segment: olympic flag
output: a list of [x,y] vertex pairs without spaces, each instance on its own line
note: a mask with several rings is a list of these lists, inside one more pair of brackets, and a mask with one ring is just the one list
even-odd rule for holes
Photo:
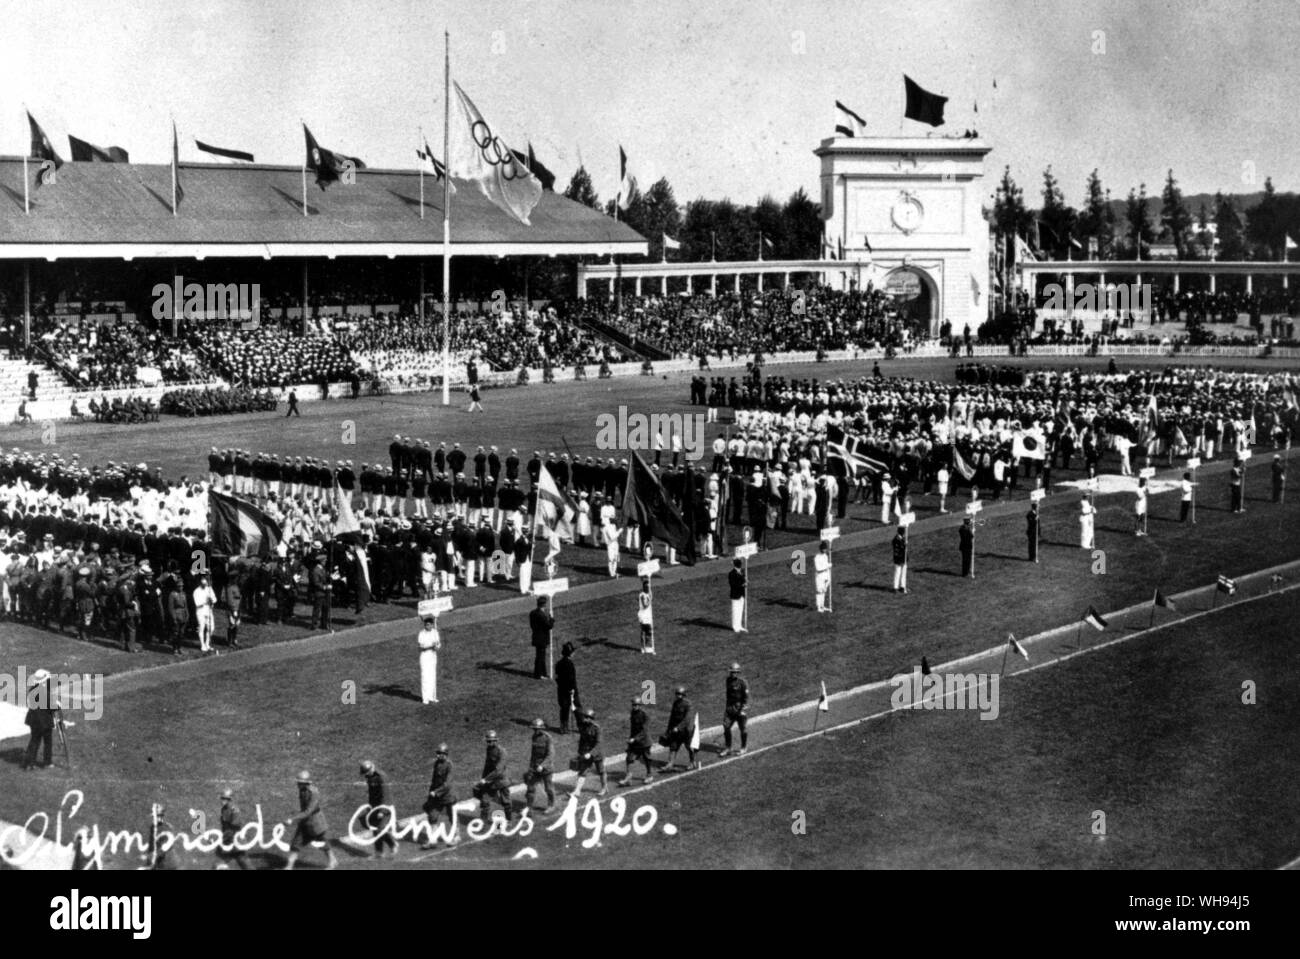
[[516,156],[500,136],[496,134],[458,84],[453,82],[465,128],[450,138],[449,164],[452,176],[477,183],[485,197],[504,212],[525,225],[531,225],[529,218],[543,192],[541,183]]

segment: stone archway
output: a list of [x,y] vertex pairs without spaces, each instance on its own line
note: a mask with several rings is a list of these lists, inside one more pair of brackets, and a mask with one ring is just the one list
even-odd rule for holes
[[894,269],[885,275],[882,288],[900,312],[906,326],[926,336],[934,335],[938,328],[940,308],[939,286],[925,269],[909,265]]

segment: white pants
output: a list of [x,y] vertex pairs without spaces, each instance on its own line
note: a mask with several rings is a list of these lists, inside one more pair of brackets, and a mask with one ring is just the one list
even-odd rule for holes
[[210,608],[204,607],[196,610],[196,627],[201,650],[209,650],[215,626],[214,616]]
[[519,564],[519,581],[521,593],[527,594],[531,591],[532,571],[532,560],[525,560]]
[[827,595],[830,585],[830,575],[828,571],[827,573],[815,573],[816,608],[820,611],[825,610]]
[[423,704],[437,703],[436,686],[437,652],[430,649],[421,651],[419,657],[421,689],[421,699]]
[[744,619],[745,599],[733,599],[731,602],[731,624],[733,632],[741,632],[744,628]]
[[894,589],[907,589],[907,568],[906,564],[894,564]]

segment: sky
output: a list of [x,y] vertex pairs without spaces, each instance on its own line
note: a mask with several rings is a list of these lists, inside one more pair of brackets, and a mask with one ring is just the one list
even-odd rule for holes
[[869,136],[924,135],[931,128],[903,119],[903,73],[949,100],[943,133],[974,128],[993,148],[985,171],[990,195],[1005,164],[1036,206],[1044,167],[1051,163],[1069,203],[1080,206],[1086,177],[1094,167],[1117,198],[1141,181],[1156,196],[1170,167],[1185,192],[1254,192],[1269,175],[1279,190],[1300,190],[1300,125],[1293,121],[1300,29],[1296,0],[948,0],[782,2],[778,0],[461,0],[352,0],[0,0],[0,155],[20,155],[28,149],[24,105],[41,122],[66,160],[68,132],[102,146],[121,145],[139,162],[168,162],[172,116],[180,129],[182,159],[202,160],[191,138],[255,153],[259,162],[301,164],[304,119],[322,145],[384,168],[415,168],[420,127],[438,154],[443,152],[443,31],[451,33],[451,72],[503,139],[520,150],[527,139],[564,185],[582,160],[603,199],[616,192],[619,143],[642,187],[666,175],[680,204],[700,196],[749,204],[767,192],[782,200],[800,187],[819,197],[816,145],[834,131],[836,98],[865,117]]

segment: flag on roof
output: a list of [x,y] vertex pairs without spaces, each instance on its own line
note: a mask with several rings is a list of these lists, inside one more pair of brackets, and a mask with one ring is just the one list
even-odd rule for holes
[[944,108],[948,98],[931,93],[922,88],[909,77],[904,75],[906,101],[905,114],[906,118],[937,127],[944,124]]
[[116,146],[111,146],[105,149],[68,134],[72,160],[86,162],[125,163],[129,162],[129,156],[126,150]]
[[[438,181],[444,180],[447,176],[446,166],[435,156],[425,139],[423,150],[417,148],[417,158],[423,162],[421,169],[434,175]],[[449,192],[455,194],[456,188],[453,182],[448,182]]]
[[195,145],[197,149],[208,154],[224,158],[250,162],[254,162],[254,155],[248,152],[214,146],[195,139]]
[[626,211],[630,202],[633,185],[633,181],[628,171],[626,153],[620,144],[619,151],[619,184],[616,202],[619,210]]
[[339,182],[351,166],[351,170],[365,169],[365,163],[358,158],[337,153],[320,146],[304,122],[304,129],[306,144],[306,167],[317,175],[315,181],[323,191],[330,182]]
[[834,102],[837,110],[837,123],[835,129],[837,134],[846,137],[854,138],[863,136],[865,132],[865,121],[862,117],[838,100]]

